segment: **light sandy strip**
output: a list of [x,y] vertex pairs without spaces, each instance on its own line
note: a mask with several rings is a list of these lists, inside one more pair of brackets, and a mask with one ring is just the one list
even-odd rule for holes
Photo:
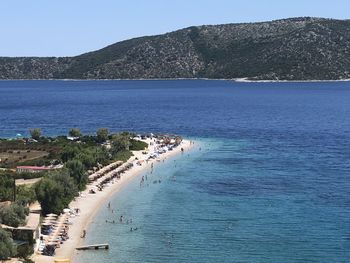
[[[107,199],[117,192],[131,180],[131,179],[150,168],[152,163],[156,164],[157,160],[153,159],[147,163],[145,161],[141,166],[136,165],[124,173],[118,181],[111,185],[104,188],[103,191],[97,191],[96,194],[89,194],[88,192],[92,186],[88,185],[86,190],[83,192],[83,196],[78,198],[70,204],[70,208],[79,208],[81,213],[77,216],[69,220],[74,224],[70,225],[69,234],[69,239],[62,244],[61,247],[56,249],[56,255],[52,257],[35,254],[31,258],[37,263],[53,263],[55,259],[72,259],[75,253],[75,248],[79,246],[82,242],[84,240],[80,237],[84,229],[86,229],[91,222],[96,213],[98,212],[101,207],[105,206]],[[181,148],[183,148],[185,152],[191,149],[193,145],[187,140],[183,140],[181,145],[168,152],[161,154],[158,159],[161,161],[177,154],[181,153]],[[134,156],[129,159],[128,162],[134,161],[135,157],[141,160],[145,158],[141,151],[133,152]],[[152,152],[153,148],[149,150]],[[101,179],[97,180],[101,182]],[[96,181],[95,183],[92,185],[96,185]]]

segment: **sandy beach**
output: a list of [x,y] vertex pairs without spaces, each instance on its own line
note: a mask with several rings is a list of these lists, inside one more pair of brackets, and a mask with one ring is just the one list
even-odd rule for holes
[[[53,257],[36,254],[32,255],[32,260],[39,263],[49,263],[54,262],[55,259],[68,259],[72,260],[75,254],[75,248],[79,246],[84,240],[81,236],[83,231],[86,229],[100,209],[106,205],[109,198],[116,193],[132,179],[144,171],[151,168],[152,163],[156,169],[156,163],[181,153],[181,148],[183,148],[185,152],[190,150],[194,144],[187,140],[183,140],[182,143],[171,151],[161,154],[157,159],[153,159],[147,162],[143,162],[142,165],[135,165],[124,173],[119,180],[105,188],[101,191],[97,191],[96,194],[89,194],[89,190],[99,183],[104,177],[93,183],[88,185],[86,190],[69,205],[70,209],[77,208],[81,209],[79,215],[70,218],[71,225],[69,227],[69,239],[62,244],[61,247],[56,249],[56,255]],[[135,151],[133,156],[126,163],[131,163],[135,161],[135,157],[139,160],[144,160],[145,158],[141,151]],[[149,146],[149,151],[153,152],[153,146]]]

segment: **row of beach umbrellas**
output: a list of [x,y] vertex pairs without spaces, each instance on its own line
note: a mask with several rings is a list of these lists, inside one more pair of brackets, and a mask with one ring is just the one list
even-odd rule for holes
[[54,228],[53,232],[50,234],[46,241],[47,241],[46,245],[54,245],[58,244],[61,240],[59,236],[61,234],[65,231],[64,228],[68,223],[68,216],[66,213],[58,217],[58,215],[53,213],[46,215],[46,216],[43,221],[42,225],[45,226],[52,225]]

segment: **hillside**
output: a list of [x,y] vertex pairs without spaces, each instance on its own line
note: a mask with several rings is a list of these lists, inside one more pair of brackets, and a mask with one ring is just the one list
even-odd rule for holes
[[343,79],[350,78],[350,20],[337,20],[317,18],[294,18],[267,22],[218,25],[191,27],[162,35],[136,38],[111,45],[100,50],[74,57],[58,58],[40,58],[36,57],[18,58],[0,58],[0,79],[103,79],[178,78],[224,78],[228,79],[237,78],[279,80],[312,80]]

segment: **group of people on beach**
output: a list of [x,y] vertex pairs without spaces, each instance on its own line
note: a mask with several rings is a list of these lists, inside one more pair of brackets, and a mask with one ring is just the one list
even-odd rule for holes
[[[113,172],[113,170],[107,170],[110,175],[103,179],[97,186],[100,191],[102,191],[105,185],[115,178],[120,179],[122,174],[133,167],[133,163],[129,163],[121,167],[116,167],[120,169],[114,169],[117,170]],[[126,219],[124,215],[120,215],[119,219],[118,220],[112,219],[114,220],[105,220],[106,223],[109,223],[114,224],[118,222],[121,224],[132,224],[133,222],[132,218],[128,219]],[[141,177],[140,184],[140,188],[144,186],[146,181],[148,180],[147,174],[145,174],[145,175]],[[108,202],[107,207],[109,211],[113,214],[114,214],[114,210],[111,205],[111,202]],[[151,174],[153,173],[154,169],[154,164],[152,161],[150,167],[151,168],[150,173]],[[139,229],[138,227],[130,227],[130,233]],[[151,161],[152,157],[150,157],[145,160],[147,164]],[[153,183],[161,183],[160,179],[153,181]],[[136,158],[134,159],[137,160],[139,165],[143,165],[141,164],[143,163]],[[83,234],[84,238],[86,234],[86,230],[84,230]],[[184,153],[184,148],[181,148],[181,152]],[[190,145],[195,144],[191,140]],[[101,178],[101,176],[100,175],[97,179]],[[163,163],[164,161],[165,157],[164,159],[163,157]],[[159,160],[157,159],[157,161],[161,161]]]
[[[115,182],[115,179],[119,180],[125,172],[131,169],[137,161],[130,161],[124,164],[121,162],[116,162],[104,167],[97,171],[96,170],[89,176],[89,180],[95,187],[89,189],[91,194],[99,191],[103,191],[108,184]],[[164,137],[165,138],[158,138],[154,139],[154,137],[149,145],[153,146],[149,149],[150,153],[147,158],[140,157],[146,160],[138,160],[140,165],[146,164],[150,164],[150,170],[141,179],[140,184],[140,188],[149,184],[145,182],[150,181],[148,177],[153,173],[155,162],[160,162],[165,160],[167,157],[159,158],[160,155],[168,151],[172,151],[173,149],[181,144],[182,138],[177,138],[173,139]],[[111,213],[114,214],[114,219],[110,220],[106,220],[106,223],[110,223],[114,224],[116,223],[128,225],[130,228],[130,232],[138,231],[141,227],[136,226],[132,218],[128,218],[122,214],[117,217],[109,201],[107,206]],[[59,243],[45,247],[45,253],[51,255],[55,254],[55,250],[64,240],[68,239],[68,225],[66,225],[59,234]],[[78,215],[81,212],[79,208],[73,208],[70,213],[74,213],[74,215],[69,215],[69,217]],[[87,234],[86,229],[83,229],[80,235],[81,238],[86,238]],[[153,183],[161,183],[161,179],[153,180]],[[184,153],[185,151],[184,147],[182,147],[180,152]],[[86,195],[81,193],[80,197],[84,197]],[[143,154],[148,154],[148,151],[144,151]],[[194,144],[191,140],[191,145]]]

